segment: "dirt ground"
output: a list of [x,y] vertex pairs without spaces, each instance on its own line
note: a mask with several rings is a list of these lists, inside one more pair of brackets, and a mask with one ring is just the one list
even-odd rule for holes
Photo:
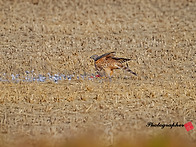
[[[116,70],[111,81],[104,79],[85,80],[75,79],[70,81],[66,80],[58,83],[49,82],[41,83],[37,82],[27,83],[0,82],[0,146],[8,145],[25,137],[35,140],[42,138],[51,138],[50,140],[64,141],[79,135],[90,134],[107,145],[113,145],[122,137],[134,141],[137,135],[149,138],[157,135],[170,134],[182,138],[187,142],[196,143],[196,23],[196,2],[192,0],[103,0],[76,0],[72,1],[66,0],[0,0],[0,78],[6,73],[8,80],[11,74],[18,74],[25,75],[25,71],[33,71],[38,74],[57,73],[73,74],[95,73],[94,63],[89,57],[94,54],[100,55],[114,50],[117,56],[131,58],[132,60],[128,62],[129,66],[138,76],[134,76],[121,70]],[[191,121],[195,128],[187,132],[185,127],[163,128],[146,126],[148,122],[167,124],[177,123],[184,124]]]

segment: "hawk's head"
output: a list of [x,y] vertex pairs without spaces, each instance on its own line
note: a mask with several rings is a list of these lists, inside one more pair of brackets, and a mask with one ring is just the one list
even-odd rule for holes
[[90,58],[94,60],[96,60],[98,57],[98,55],[92,55]]

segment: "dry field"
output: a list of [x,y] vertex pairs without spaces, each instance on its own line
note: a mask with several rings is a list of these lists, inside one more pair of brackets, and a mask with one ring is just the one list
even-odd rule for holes
[[[115,71],[112,81],[96,79],[92,81],[75,79],[70,81],[65,80],[58,83],[48,82],[43,83],[35,82],[28,83],[24,82],[17,83],[0,81],[0,146],[14,146],[25,138],[30,139],[23,144],[30,146],[57,146],[78,136],[86,136],[89,142],[89,136],[96,142],[106,145],[114,145],[119,142],[120,138],[128,139],[131,143],[142,143],[135,138],[150,139],[157,136],[172,135],[174,139],[180,138],[184,140],[182,146],[188,146],[187,142],[196,144],[196,1],[190,0],[72,0],[0,0],[0,76],[6,73],[8,80],[11,74],[19,74],[24,75],[26,71],[34,70],[36,74],[59,73],[72,74],[95,73],[94,63],[88,58],[95,53],[100,55],[112,51],[116,51],[117,56],[131,58],[132,60],[128,62],[130,68],[137,73],[139,77],[135,77],[130,74],[120,70]],[[151,127],[146,126],[148,122],[167,124],[175,123],[184,124],[191,121],[195,129],[188,132],[184,127],[169,128]],[[155,140],[155,144],[147,142],[146,146],[160,146],[156,144],[171,146],[179,141],[165,141],[168,145]],[[46,137],[49,141],[39,143],[40,138],[46,141]],[[118,146],[131,146],[128,143],[124,144]],[[80,145],[71,146],[83,146],[80,140]]]

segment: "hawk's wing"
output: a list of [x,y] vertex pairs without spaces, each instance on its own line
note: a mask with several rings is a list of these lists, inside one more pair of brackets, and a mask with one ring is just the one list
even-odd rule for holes
[[112,59],[119,61],[121,63],[123,63],[132,59],[122,58],[112,57]]
[[115,52],[109,52],[111,53],[106,53],[96,58],[96,60],[98,60],[104,57],[108,58],[109,57],[114,57],[115,56]]

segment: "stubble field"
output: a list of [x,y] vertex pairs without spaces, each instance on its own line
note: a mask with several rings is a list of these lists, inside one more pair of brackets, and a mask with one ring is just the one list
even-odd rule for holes
[[[118,142],[120,138],[126,138],[134,144],[138,136],[144,139],[153,138],[154,136],[171,135],[174,139],[183,138],[186,147],[188,142],[196,143],[196,133],[195,129],[188,132],[182,127],[165,128],[157,127],[146,127],[148,122],[167,124],[177,123],[184,124],[191,121],[194,127],[196,127],[196,30],[196,2],[192,1],[178,0],[165,1],[141,0],[124,1],[120,0],[91,0],[60,1],[54,0],[0,0],[0,79],[5,78],[10,81],[0,81],[0,146],[10,146],[24,142],[30,146],[36,145],[37,140],[48,139],[50,143],[42,142],[38,145],[53,146],[63,143],[78,136],[89,138],[89,134],[95,141],[106,145],[113,145]],[[60,74],[71,74],[80,75],[85,73],[90,74],[95,73],[94,63],[89,57],[94,54],[100,55],[114,50],[117,56],[131,58],[132,60],[128,62],[130,69],[137,73],[137,77],[120,70],[116,70],[111,81],[102,78],[82,79],[63,80],[57,83],[51,81],[41,82],[34,81],[30,82],[21,81],[17,83],[11,81],[11,74],[19,74],[23,78],[27,71],[34,71],[35,75]],[[175,144],[179,141],[170,141]]]

